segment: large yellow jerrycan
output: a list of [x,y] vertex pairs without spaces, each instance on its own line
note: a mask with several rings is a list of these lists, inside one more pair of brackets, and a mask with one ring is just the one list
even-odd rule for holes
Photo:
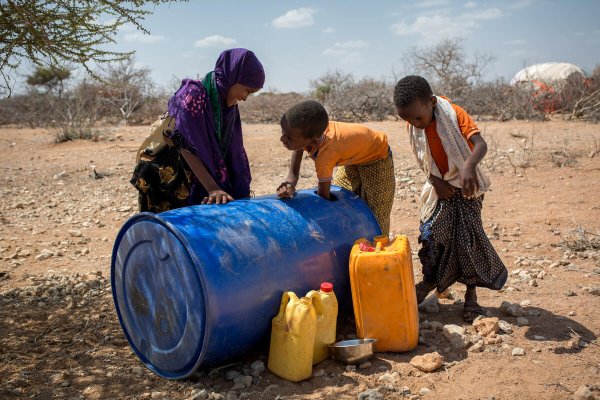
[[336,329],[338,309],[338,302],[333,289],[333,285],[328,282],[323,282],[320,286],[320,291],[313,290],[307,293],[306,297],[311,299],[315,308],[317,316],[317,325],[314,346],[313,359],[312,363],[314,365],[330,357],[330,350],[328,345],[334,343],[336,339]]
[[285,292],[282,297],[279,313],[272,321],[272,327],[268,366],[269,370],[279,376],[292,382],[298,382],[311,377],[314,345],[317,323],[317,315],[311,299],[304,297],[300,299],[292,292]]
[[360,239],[355,242],[350,254],[350,278],[357,334],[361,338],[375,338],[374,350],[379,352],[388,351],[402,352],[414,349],[418,342],[418,314],[410,246],[407,237],[398,235],[390,244],[387,236],[376,236],[373,245],[365,239]]

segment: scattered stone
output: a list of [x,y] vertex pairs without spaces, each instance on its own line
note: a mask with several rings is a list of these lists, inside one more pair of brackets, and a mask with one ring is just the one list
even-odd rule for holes
[[209,396],[209,392],[205,389],[194,389],[191,394],[191,396],[189,400],[207,400]]
[[233,382],[236,384],[241,384],[245,387],[242,388],[249,388],[252,384],[252,376],[242,375],[240,375],[233,379]]
[[432,390],[426,387],[424,387],[420,389],[419,394],[422,396],[424,396],[430,393],[431,391]]
[[577,296],[577,295],[574,291],[570,290],[567,290],[565,293],[566,296],[568,297]]
[[518,317],[516,323],[517,321],[517,325],[521,327],[524,326],[529,326],[529,324],[530,324],[528,319],[524,317]]
[[528,310],[528,315],[530,316],[537,317],[541,315],[541,312],[537,309],[532,309]]
[[263,361],[259,360],[253,362],[250,366],[251,370],[251,375],[256,377],[257,376],[261,375],[265,370],[265,365]]
[[399,374],[398,372],[395,372],[391,373],[386,373],[379,377],[378,380],[379,382],[392,384],[397,382],[399,379]]
[[368,389],[368,390],[361,392],[358,396],[358,400],[382,400],[384,399],[383,395],[376,390],[372,389]]
[[422,312],[431,314],[435,314],[439,313],[439,306],[438,297],[435,295],[431,295],[425,299],[418,307],[418,310]]
[[588,289],[588,291],[589,293],[596,296],[600,296],[600,287],[592,287]]
[[318,369],[314,371],[313,376],[314,377],[320,377],[325,375],[325,370],[323,369]]
[[81,231],[79,230],[69,230],[69,232],[70,236],[75,237],[81,237],[83,236]]
[[411,359],[410,364],[419,370],[425,372],[431,372],[436,370],[443,365],[443,357],[437,352],[433,352],[422,355],[416,356]]
[[595,400],[596,398],[588,386],[580,386],[574,394],[573,397],[574,400]]
[[498,332],[499,328],[499,320],[496,316],[492,318],[482,318],[478,319],[473,322],[473,327],[475,328],[479,335],[484,336],[494,336]]
[[47,259],[52,257],[54,254],[51,250],[45,249],[43,249],[38,256],[37,256],[34,258],[38,261],[43,261]]
[[279,388],[279,385],[275,384],[270,384],[272,385],[268,385],[264,390],[263,393],[265,393],[269,392],[274,391]]
[[568,316],[575,316],[576,315],[575,311],[570,311],[568,314]]
[[525,351],[524,349],[519,347],[514,347],[512,351],[512,356],[525,356]]
[[347,364],[345,368],[346,372],[355,372],[357,368],[356,365],[352,364],[348,365]]
[[524,313],[520,305],[511,303],[506,301],[503,301],[500,306],[500,310],[509,316],[518,317],[522,316]]
[[534,335],[533,338],[534,340],[539,341],[543,341],[547,340],[547,338],[543,336],[539,335]]
[[361,363],[358,368],[361,369],[367,369],[371,367],[372,365],[372,363],[368,361],[367,362]]
[[499,329],[503,332],[507,334],[511,334],[513,332],[512,325],[509,323],[503,320],[499,320],[498,323]]
[[521,307],[527,307],[531,305],[531,301],[529,300],[523,300],[520,304]]
[[457,325],[452,324],[448,324],[443,327],[443,332],[445,337],[452,345],[456,349],[462,349],[469,344],[469,340],[467,334],[466,336],[464,328]]
[[483,340],[481,340],[477,342],[468,349],[469,352],[474,353],[482,352],[485,348],[485,344]]
[[225,377],[227,381],[232,381],[241,375],[238,371],[234,370],[228,370]]

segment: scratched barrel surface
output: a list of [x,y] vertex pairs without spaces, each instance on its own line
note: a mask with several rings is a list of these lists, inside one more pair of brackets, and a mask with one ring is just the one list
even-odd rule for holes
[[282,293],[289,290],[302,294],[317,287],[324,281],[333,282],[340,304],[350,299],[348,264],[350,250],[356,238],[380,235],[380,229],[373,215],[364,202],[351,192],[332,186],[335,201],[324,200],[311,191],[301,191],[292,199],[282,200],[272,196],[236,201],[223,206],[193,206],[157,214],[141,213],[129,219],[120,230],[113,249],[111,272],[113,298],[120,323],[133,351],[150,370],[165,378],[176,379],[187,377],[200,366],[213,365],[241,355],[269,335],[272,317],[277,314]]

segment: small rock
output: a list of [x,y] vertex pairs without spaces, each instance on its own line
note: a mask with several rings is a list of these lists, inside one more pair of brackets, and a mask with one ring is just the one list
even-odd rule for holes
[[469,341],[468,337],[465,334],[465,329],[457,325],[452,324],[448,324],[443,327],[443,331],[444,335],[447,339],[452,345],[456,349],[462,349],[468,345]]
[[53,256],[54,254],[53,252],[47,249],[43,249],[37,257],[36,255],[35,259],[38,261],[42,261],[47,259]]
[[588,386],[580,386],[574,394],[573,397],[574,400],[593,400],[596,398]]
[[320,377],[325,375],[325,370],[323,369],[318,369],[314,371],[313,376],[314,377]]
[[237,377],[233,379],[233,382],[237,384],[241,383],[245,388],[249,388],[252,384],[252,376],[242,375],[241,376],[237,376]]
[[576,315],[575,311],[570,311],[568,314],[568,316],[575,316]]
[[523,317],[518,317],[516,323],[517,321],[517,325],[521,327],[524,326],[529,326],[529,320],[527,318]]
[[431,391],[432,390],[426,387],[424,387],[420,389],[419,394],[422,396],[424,396],[430,393]]
[[263,361],[259,360],[253,362],[250,367],[252,376],[258,376],[264,372],[265,370],[265,365]]
[[418,310],[425,313],[435,314],[439,313],[439,305],[438,298],[436,295],[432,295],[428,297],[418,306]]
[[264,390],[263,393],[274,391],[279,388],[279,385],[275,384],[270,384],[272,385],[268,385]]
[[367,369],[371,367],[372,365],[372,363],[368,361],[363,363],[362,362],[359,366],[359,369]]
[[164,392],[161,392],[155,391],[150,393],[152,394],[150,395],[151,399],[161,399],[165,396]]
[[499,320],[498,323],[499,329],[503,332],[507,334],[511,334],[513,332],[512,325],[509,323],[503,320]]
[[241,375],[238,371],[234,370],[228,370],[226,373],[226,380],[232,381],[233,380]]
[[192,391],[192,392],[190,400],[207,400],[209,396],[209,392],[205,389],[196,389]]
[[500,306],[500,310],[507,314],[507,315],[515,317],[519,317],[523,315],[523,311],[520,305],[511,303],[506,301],[503,301]]
[[499,320],[496,316],[492,318],[482,318],[478,319],[473,322],[473,327],[475,328],[479,335],[483,336],[487,336],[494,335],[498,332],[499,328]]
[[392,384],[397,382],[399,379],[399,374],[398,372],[395,372],[391,373],[386,373],[379,377],[378,380],[379,382]]
[[426,372],[430,372],[434,371],[439,368],[443,365],[443,357],[437,352],[433,352],[422,355],[416,356],[411,359],[410,364],[421,371]]
[[345,369],[347,373],[348,372],[355,372],[357,368],[356,369],[356,365],[350,364],[352,365],[346,365]]
[[519,347],[514,347],[512,351],[512,356],[525,356],[525,351],[524,349]]
[[588,291],[589,293],[596,296],[600,296],[600,287],[592,287],[588,289]]
[[485,346],[484,341],[482,340],[480,340],[469,348],[468,351],[474,353],[482,352],[484,350]]
[[574,291],[570,290],[567,290],[565,293],[566,296],[568,297],[577,296],[577,295]]
[[535,335],[534,334],[533,339],[537,341],[542,341],[547,340],[547,338],[543,336],[539,335]]
[[361,392],[358,396],[358,400],[383,400],[384,398],[382,394],[377,391],[373,389],[368,389],[368,390]]

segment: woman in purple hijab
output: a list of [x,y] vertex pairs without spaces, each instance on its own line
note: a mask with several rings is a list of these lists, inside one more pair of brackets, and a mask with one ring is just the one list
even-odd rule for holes
[[140,192],[140,211],[160,212],[187,205],[202,204],[221,204],[249,196],[251,177],[248,160],[243,144],[240,116],[237,104],[263,87],[265,79],[263,66],[253,52],[245,49],[237,48],[221,52],[214,69],[201,80],[184,79],[181,86],[170,100],[168,106],[168,116],[174,119],[174,130],[164,132],[174,145],[158,152],[151,161],[137,166],[131,182]]

